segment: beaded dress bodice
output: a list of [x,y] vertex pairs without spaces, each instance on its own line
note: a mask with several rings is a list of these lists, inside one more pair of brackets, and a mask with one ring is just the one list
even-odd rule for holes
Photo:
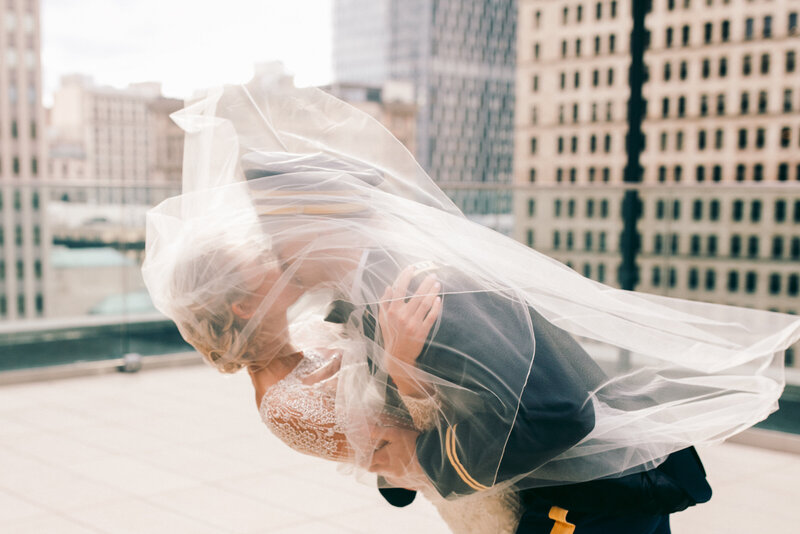
[[308,377],[329,362],[321,353],[307,349],[301,362],[285,377],[267,389],[261,401],[259,412],[263,421],[275,435],[290,447],[302,453],[333,460],[343,460],[351,456],[343,426],[337,422],[335,407],[336,385],[336,376],[314,382],[308,383]]

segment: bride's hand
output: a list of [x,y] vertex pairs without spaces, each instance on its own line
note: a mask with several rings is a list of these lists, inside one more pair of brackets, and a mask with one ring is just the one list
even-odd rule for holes
[[388,371],[401,393],[414,396],[419,396],[425,393],[424,388],[411,374],[429,333],[441,310],[440,284],[432,274],[426,277],[412,297],[406,298],[408,287],[414,273],[412,266],[402,271],[394,285],[385,289],[379,308],[379,321],[385,350],[390,356],[387,360]]

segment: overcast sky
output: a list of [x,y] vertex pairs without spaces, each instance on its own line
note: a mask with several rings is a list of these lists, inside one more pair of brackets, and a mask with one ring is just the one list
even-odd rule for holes
[[196,89],[222,84],[247,81],[252,76],[254,63],[280,59],[295,76],[298,85],[314,85],[329,82],[331,77],[331,0],[229,0],[209,2],[194,0],[42,0],[42,47],[45,104],[49,106],[62,74],[79,73],[92,75],[97,83],[122,87],[131,82],[161,81],[165,95],[181,98],[187,97]]

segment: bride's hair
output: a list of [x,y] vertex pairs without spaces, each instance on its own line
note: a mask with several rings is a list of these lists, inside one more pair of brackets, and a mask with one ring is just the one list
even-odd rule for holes
[[257,326],[253,332],[242,333],[248,321],[237,316],[233,311],[233,304],[251,294],[261,281],[255,272],[266,274],[269,269],[277,268],[277,262],[262,238],[245,238],[233,243],[223,239],[213,239],[208,246],[179,258],[175,265],[170,283],[171,303],[171,316],[175,321],[184,339],[203,355],[204,359],[222,373],[234,373],[256,360],[267,342],[267,334]]

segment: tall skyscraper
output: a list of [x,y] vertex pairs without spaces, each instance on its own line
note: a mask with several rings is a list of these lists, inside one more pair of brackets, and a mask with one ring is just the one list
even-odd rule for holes
[[[650,40],[644,56],[649,75],[642,91],[645,101],[642,200],[638,229],[640,241],[638,290],[677,297],[796,313],[800,312],[800,147],[800,99],[798,3],[792,0],[654,0],[645,22]],[[518,37],[517,122],[515,133],[516,238],[594,278],[615,286],[620,262],[619,240],[626,154],[629,46],[632,23],[629,2],[603,0],[590,2],[521,0]]]
[[0,321],[37,317],[44,315],[48,264],[49,241],[44,207],[45,191],[40,187],[45,169],[44,110],[41,102],[42,86],[40,55],[40,4],[38,0],[7,0],[0,5],[0,125]]
[[379,85],[387,79],[412,82],[417,106],[417,160],[438,183],[458,185],[451,193],[457,203],[468,216],[504,231],[511,232],[510,193],[483,188],[483,184],[510,184],[512,175],[513,125],[517,0],[495,0],[480,2],[461,2],[453,0],[336,0],[334,6],[334,76],[337,82],[355,82]]

